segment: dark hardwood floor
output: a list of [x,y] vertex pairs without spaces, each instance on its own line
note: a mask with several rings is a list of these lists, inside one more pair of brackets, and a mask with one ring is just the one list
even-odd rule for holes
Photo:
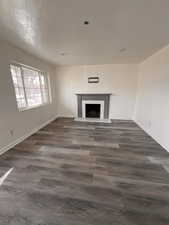
[[67,118],[60,118],[47,126],[8,152],[0,156],[0,225],[169,225],[169,154],[132,121],[113,120],[111,124],[75,122],[71,119]]

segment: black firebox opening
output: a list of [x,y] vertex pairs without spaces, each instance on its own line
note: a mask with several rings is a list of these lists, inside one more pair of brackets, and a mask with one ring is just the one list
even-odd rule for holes
[[86,104],[86,117],[89,118],[100,118],[100,104]]

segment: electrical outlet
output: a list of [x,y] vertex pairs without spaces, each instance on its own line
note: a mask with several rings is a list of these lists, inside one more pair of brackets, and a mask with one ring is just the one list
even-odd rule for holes
[[10,135],[13,136],[14,134],[14,130],[12,128],[10,131]]

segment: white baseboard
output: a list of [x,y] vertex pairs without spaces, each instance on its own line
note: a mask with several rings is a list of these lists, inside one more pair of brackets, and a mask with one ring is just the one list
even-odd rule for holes
[[45,122],[39,126],[31,130],[30,132],[23,136],[17,139],[11,143],[6,146],[4,146],[4,147],[0,149],[0,155],[4,154],[6,152],[14,147],[18,144],[20,143],[35,133],[47,125],[53,121],[58,118],[58,116],[54,116],[54,117]]
[[105,119],[91,118],[74,118],[75,121],[82,122],[92,122],[105,123],[111,123],[113,122],[109,119]]

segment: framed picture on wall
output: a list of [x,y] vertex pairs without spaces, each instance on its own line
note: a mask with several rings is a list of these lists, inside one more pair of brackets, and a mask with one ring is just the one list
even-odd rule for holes
[[99,83],[99,77],[88,77],[88,83]]

